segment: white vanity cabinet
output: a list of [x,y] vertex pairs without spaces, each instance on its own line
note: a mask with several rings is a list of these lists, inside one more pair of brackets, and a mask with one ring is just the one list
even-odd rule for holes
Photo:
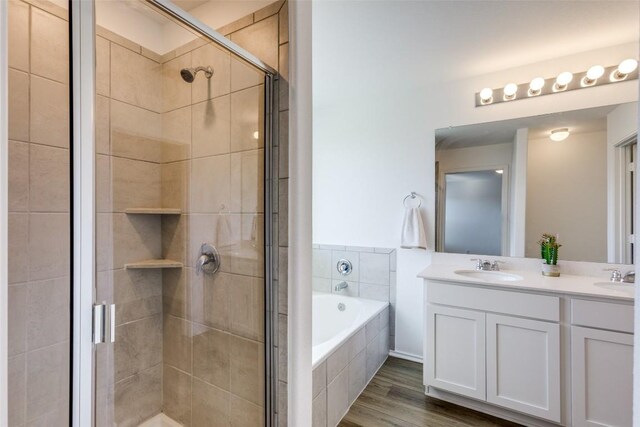
[[[492,286],[425,277],[425,349],[424,382],[427,394],[527,425],[546,426],[632,427],[633,333],[633,301],[608,295],[586,294],[562,294],[556,282],[542,281],[546,288],[538,291],[529,282],[526,289],[504,286]],[[550,291],[549,282],[558,287]]]
[[572,389],[572,424],[577,427],[626,426],[632,426],[633,347],[633,306],[603,302],[581,300],[577,299],[572,301],[571,354]]
[[522,293],[430,282],[427,290],[426,329],[427,334],[425,375],[426,385],[559,423],[561,418],[560,391],[561,386],[560,365],[560,352],[559,299],[552,296],[530,295]]

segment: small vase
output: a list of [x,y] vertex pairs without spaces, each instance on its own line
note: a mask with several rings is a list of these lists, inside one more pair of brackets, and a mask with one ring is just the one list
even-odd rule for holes
[[560,275],[560,269],[558,265],[550,265],[545,263],[547,262],[543,262],[542,265],[542,273],[544,276],[551,277],[559,277]]

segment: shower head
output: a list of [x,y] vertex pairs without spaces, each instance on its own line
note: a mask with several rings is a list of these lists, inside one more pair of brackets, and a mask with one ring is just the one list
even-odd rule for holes
[[188,83],[192,83],[195,79],[198,72],[203,71],[207,79],[211,78],[213,74],[213,70],[210,66],[204,67],[205,66],[200,66],[196,68],[185,68],[180,71],[180,74],[184,81]]

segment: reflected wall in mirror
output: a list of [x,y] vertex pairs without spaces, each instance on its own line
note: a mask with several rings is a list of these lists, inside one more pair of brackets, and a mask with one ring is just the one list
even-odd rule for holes
[[[637,145],[637,102],[487,123],[436,130],[436,183],[437,187],[436,250],[442,252],[527,257],[536,258],[540,257],[538,241],[543,233],[556,234],[562,246],[559,257],[564,260],[632,264],[634,248],[633,199],[635,164]],[[550,139],[552,129],[568,128],[569,136],[560,142]]]

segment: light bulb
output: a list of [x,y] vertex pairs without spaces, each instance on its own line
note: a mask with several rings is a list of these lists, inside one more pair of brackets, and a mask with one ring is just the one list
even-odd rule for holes
[[529,85],[528,95],[531,96],[536,96],[540,94],[541,93],[541,89],[544,87],[545,83],[545,79],[541,77],[537,77],[533,79],[532,79]]
[[488,87],[484,88],[480,91],[480,98],[482,102],[487,103],[491,101],[493,93],[492,89]]
[[556,80],[556,84],[558,89],[562,89],[573,80],[573,74],[570,72],[566,71],[559,74]]
[[558,128],[560,129],[555,129],[551,131],[550,135],[550,139],[557,142],[565,140],[570,134],[569,129],[567,128]]
[[620,74],[624,74],[626,75],[631,73],[636,69],[638,65],[638,61],[630,58],[631,59],[626,59],[621,62],[618,67],[618,71]]
[[540,90],[544,87],[545,82],[544,78],[538,77],[533,79],[530,83],[529,88],[530,86],[531,91],[536,92]]
[[258,138],[259,140],[259,132],[257,131],[256,130],[253,134],[253,138],[257,140]]
[[589,68],[589,69],[586,74],[587,79],[592,81],[598,79],[603,76],[603,75],[605,71],[604,67],[600,65],[596,65]]
[[509,83],[504,87],[503,91],[505,99],[513,99],[515,96],[518,89],[518,86],[514,83]]
[[582,87],[594,86],[599,78],[604,74],[605,70],[603,66],[599,65],[594,65],[587,71],[585,76],[580,81]]
[[637,68],[638,64],[637,60],[630,58],[622,61],[617,68],[617,69],[612,72],[610,76],[610,81],[615,82],[625,80],[630,73],[631,73]]

